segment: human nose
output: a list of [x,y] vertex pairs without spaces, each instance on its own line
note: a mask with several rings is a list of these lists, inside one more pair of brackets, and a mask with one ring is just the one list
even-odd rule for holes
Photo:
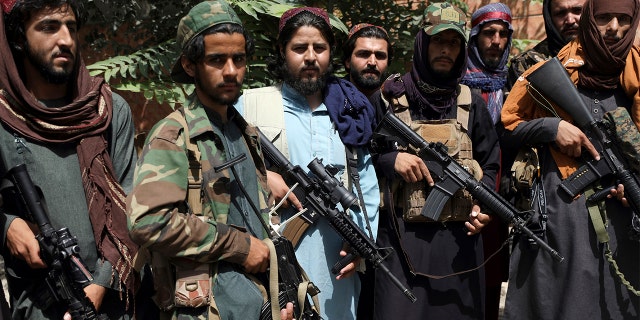
[[568,15],[567,13],[566,24],[569,25],[573,25],[578,23],[581,15],[570,13]]
[[232,58],[228,58],[223,68],[223,76],[227,77],[231,76],[235,76],[237,73],[238,69]]
[[617,31],[619,27],[619,22],[617,18],[618,17],[613,17],[612,19],[607,26],[607,31],[612,32],[617,32]]
[[501,37],[499,32],[495,32],[492,36],[491,39],[491,43],[494,44],[500,44]]
[[66,47],[70,47],[73,43],[73,35],[71,31],[68,27],[63,25],[58,31],[57,37],[58,41],[57,41],[59,46]]
[[377,60],[375,54],[373,53],[368,57],[367,62],[367,64],[371,66],[375,66],[377,64]]
[[304,59],[307,64],[315,62],[316,58],[316,53],[312,46],[311,48],[310,46],[305,52],[304,55]]

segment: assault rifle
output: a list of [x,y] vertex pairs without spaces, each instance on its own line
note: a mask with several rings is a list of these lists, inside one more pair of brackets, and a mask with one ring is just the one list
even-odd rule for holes
[[[631,224],[636,234],[640,234],[640,188],[638,172],[633,172],[628,162],[639,159],[626,159],[621,149],[621,143],[617,143],[615,124],[608,124],[601,120],[597,121],[592,116],[589,109],[581,98],[576,88],[557,57],[548,61],[527,77],[531,87],[547,98],[554,102],[571,116],[580,129],[596,140],[595,145],[601,157],[599,161],[589,157],[585,164],[561,183],[561,189],[573,199],[590,185],[608,176],[613,176],[620,184],[624,185],[624,194],[634,213]],[[625,126],[626,134],[629,138],[628,143],[637,143],[640,139],[640,134],[633,122],[629,120],[629,125]],[[591,196],[587,201],[596,202],[603,200],[615,186],[611,186]]]
[[7,171],[7,176],[13,183],[15,188],[9,192],[15,192],[14,199],[21,201],[16,204],[20,212],[26,211],[29,220],[37,225],[40,232],[36,237],[40,247],[40,256],[47,266],[45,278],[45,282],[49,291],[57,302],[66,304],[73,320],[85,319],[108,319],[106,315],[98,315],[93,304],[82,289],[94,279],[79,254],[80,250],[77,240],[66,227],[60,229],[56,231],[52,226],[50,221],[40,193],[33,183],[25,165],[21,164]]
[[542,249],[546,251],[557,261],[563,261],[563,257],[526,227],[526,221],[522,218],[525,214],[520,212],[510,203],[493,190],[479,181],[447,153],[447,146],[441,143],[430,143],[426,141],[395,115],[392,111],[388,111],[385,115],[375,131],[376,136],[391,141],[395,141],[416,151],[418,156],[424,161],[431,175],[435,181],[435,185],[430,189],[426,200],[426,204],[421,211],[422,215],[431,219],[437,221],[446,202],[457,190],[464,188],[476,199],[483,203],[487,210],[496,214],[535,241]]
[[[306,293],[308,288],[314,296],[320,292],[312,283],[305,289],[304,310],[301,310],[298,293],[300,285],[305,281],[302,276],[303,272],[296,258],[292,243],[287,239],[277,234],[264,220],[261,215],[260,211],[252,201],[240,180],[234,165],[245,160],[247,155],[242,154],[219,166],[214,167],[215,173],[230,168],[241,191],[256,214],[263,227],[267,232],[274,246],[277,259],[277,275],[274,271],[276,264],[271,264],[274,268],[272,268],[268,278],[277,277],[278,285],[278,295],[277,299],[279,308],[277,310],[278,316],[280,309],[285,309],[287,302],[292,302],[294,306],[294,319],[307,320],[319,320],[320,316],[316,310],[312,308]],[[272,309],[272,296],[262,307],[259,320],[272,320],[272,313],[277,311]]]
[[330,174],[320,160],[314,159],[307,166],[315,176],[308,175],[300,166],[294,165],[274,146],[270,140],[260,133],[260,140],[264,156],[276,167],[285,172],[285,176],[294,180],[304,192],[304,196],[301,201],[305,207],[327,220],[331,226],[351,247],[357,255],[371,262],[374,268],[382,270],[403,293],[410,301],[415,302],[416,298],[413,293],[402,284],[390,271],[383,262],[392,250],[391,248],[381,249],[361,230],[345,212],[339,211],[336,207],[338,203],[352,203],[356,201],[352,194]]

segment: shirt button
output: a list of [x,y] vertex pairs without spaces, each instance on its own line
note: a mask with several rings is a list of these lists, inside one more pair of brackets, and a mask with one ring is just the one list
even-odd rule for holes
[[598,98],[597,100],[596,98],[594,101],[595,104],[598,104],[599,102]]
[[596,115],[599,111],[599,109],[594,109],[595,110],[593,111]]

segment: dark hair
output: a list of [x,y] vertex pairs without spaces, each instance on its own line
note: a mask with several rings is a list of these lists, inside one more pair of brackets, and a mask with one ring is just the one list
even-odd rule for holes
[[72,0],[21,0],[16,2],[10,13],[5,14],[5,30],[8,42],[13,52],[21,53],[23,50],[23,43],[26,42],[25,26],[25,22],[30,19],[33,13],[47,8],[54,9],[61,8],[68,5],[74,13],[76,20],[78,30],[83,25],[84,21],[82,1]]
[[326,23],[324,19],[308,11],[303,11],[288,20],[280,32],[276,44],[276,54],[272,57],[268,58],[268,71],[278,80],[284,80],[287,73],[287,68],[285,58],[281,52],[285,49],[288,42],[292,39],[293,35],[300,27],[307,26],[313,27],[319,30],[322,35],[326,40],[329,43],[331,55],[330,61],[333,61],[334,48],[335,44],[335,37],[331,29],[331,26]]
[[378,27],[374,26],[370,26],[363,28],[355,33],[347,40],[343,46],[343,57],[342,62],[344,62],[350,58],[355,48],[355,44],[358,38],[376,38],[385,40],[387,43],[387,48],[388,60],[389,65],[393,57],[393,47],[390,42],[388,35],[383,30]]
[[239,33],[243,35],[245,39],[245,50],[248,58],[254,54],[254,43],[253,39],[243,27],[234,23],[224,23],[212,26],[190,40],[183,50],[183,54],[187,59],[193,63],[200,61],[204,56],[204,36],[217,33],[226,33],[228,34]]

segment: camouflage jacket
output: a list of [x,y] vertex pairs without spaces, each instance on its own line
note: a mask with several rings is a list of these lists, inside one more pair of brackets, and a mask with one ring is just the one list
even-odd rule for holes
[[545,61],[553,57],[548,46],[548,40],[543,40],[531,49],[523,52],[516,56],[510,61],[510,65],[508,71],[506,87],[509,92],[517,80],[527,69],[541,61]]
[[[133,190],[127,200],[127,211],[131,236],[140,246],[170,258],[184,258],[203,263],[210,263],[223,260],[233,263],[240,264],[245,261],[249,250],[249,234],[226,225],[231,200],[227,186],[230,174],[228,169],[217,173],[213,168],[227,161],[221,137],[216,134],[202,104],[195,98],[190,98],[189,107],[178,109],[155,125],[148,137],[137,164]],[[203,182],[203,215],[208,218],[205,222],[189,212],[186,202],[187,194],[189,161],[183,127],[176,118],[184,115],[187,125],[191,143],[196,144],[201,153],[201,159]],[[229,108],[229,115],[235,113],[233,120],[243,133],[243,137],[255,165],[258,179],[259,208],[265,208],[268,197],[266,182],[266,171],[258,141],[257,130],[248,124],[233,108]]]

